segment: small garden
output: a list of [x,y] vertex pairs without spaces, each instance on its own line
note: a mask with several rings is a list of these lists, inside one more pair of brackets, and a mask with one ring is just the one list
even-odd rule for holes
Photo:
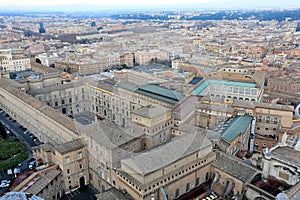
[[8,169],[12,169],[17,166],[20,163],[26,159],[28,158],[28,156],[22,144],[17,141],[9,141],[5,139],[7,139],[6,132],[1,123],[0,124],[0,172],[2,172]]
[[15,167],[20,163],[26,159],[28,158],[28,156],[23,146],[19,142],[3,141],[1,142],[0,143],[0,172],[2,172],[8,169],[11,169]]

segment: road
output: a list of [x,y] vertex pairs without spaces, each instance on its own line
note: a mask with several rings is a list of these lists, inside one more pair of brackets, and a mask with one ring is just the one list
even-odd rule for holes
[[40,144],[42,143],[38,142],[34,142],[32,138],[29,135],[29,133],[25,134],[23,132],[21,129],[19,129],[20,124],[18,122],[14,122],[14,123],[6,117],[5,118],[5,114],[7,113],[3,112],[1,113],[0,114],[0,121],[2,125],[7,129],[5,130],[9,130],[12,134],[8,135],[9,140],[10,139],[14,139],[15,137],[19,137],[22,144],[23,144],[28,155],[28,159],[24,160],[21,164],[21,166],[15,166],[21,169],[19,170],[22,172],[28,170],[28,160],[32,158],[32,153],[31,148]]
[[4,112],[0,114],[0,121],[3,125],[5,127],[12,133],[16,136],[21,138],[21,142],[28,148],[30,148],[38,145],[38,143],[34,142],[29,136],[29,134],[24,134],[22,130],[18,128],[21,125],[17,122],[13,123],[11,119],[10,121],[6,116],[5,118],[5,114]]

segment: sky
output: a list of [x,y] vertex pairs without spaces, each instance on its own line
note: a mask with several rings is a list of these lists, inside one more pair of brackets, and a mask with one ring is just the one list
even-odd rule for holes
[[244,9],[251,8],[291,8],[300,7],[300,0],[0,0],[0,4],[2,9],[9,8],[21,9],[36,8],[44,8],[53,9],[64,8],[67,10],[72,8],[81,9],[87,9],[89,8],[93,9],[100,8],[117,8],[119,9],[124,8],[128,9],[129,8],[145,8],[188,8],[203,9],[208,8],[212,9],[227,8],[237,9],[240,8]]

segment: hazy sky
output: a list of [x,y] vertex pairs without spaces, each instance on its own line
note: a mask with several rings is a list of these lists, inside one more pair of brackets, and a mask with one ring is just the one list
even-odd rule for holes
[[78,6],[82,5],[84,9],[85,8],[89,7],[93,8],[97,7],[114,8],[145,8],[149,7],[164,8],[179,8],[182,6],[186,8],[188,7],[193,8],[253,8],[264,8],[269,7],[274,8],[300,7],[300,0],[0,0],[0,9],[7,7],[12,8],[14,7],[18,9],[27,8],[43,7],[47,8],[55,8],[62,7],[68,5],[73,6],[79,8]]

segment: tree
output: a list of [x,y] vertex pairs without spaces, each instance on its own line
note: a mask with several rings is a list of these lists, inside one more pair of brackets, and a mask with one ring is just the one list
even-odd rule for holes
[[6,131],[2,124],[0,122],[0,138],[4,139],[3,140],[7,138],[7,136]]
[[28,158],[28,156],[23,146],[18,142],[17,142],[4,141],[0,143],[0,172],[2,172],[8,169],[12,169],[17,166],[17,165],[23,161]]

